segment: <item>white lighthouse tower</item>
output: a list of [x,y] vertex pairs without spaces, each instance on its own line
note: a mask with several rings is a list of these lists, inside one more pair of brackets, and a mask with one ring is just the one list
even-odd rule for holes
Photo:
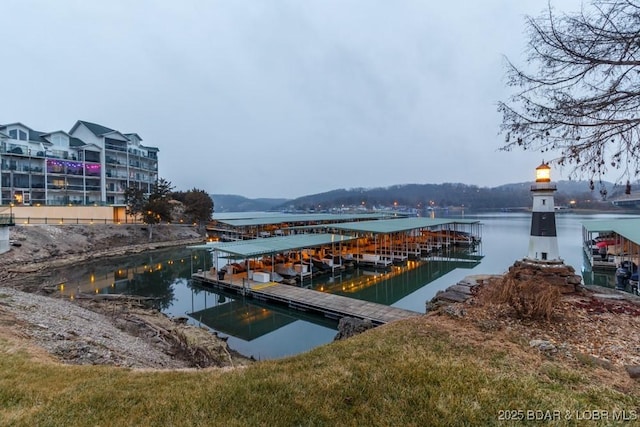
[[548,164],[543,162],[540,166],[536,168],[536,182],[531,186],[531,190],[533,197],[533,201],[531,227],[528,255],[525,261],[554,264],[563,262],[559,255],[556,230],[554,199],[553,195],[556,190],[556,185],[551,183],[550,174],[551,169]]

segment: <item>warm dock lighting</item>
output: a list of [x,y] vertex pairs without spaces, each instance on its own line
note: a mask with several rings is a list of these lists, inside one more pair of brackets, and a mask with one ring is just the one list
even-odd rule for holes
[[60,291],[64,291],[64,284],[60,284]]
[[550,171],[551,169],[548,164],[543,162],[541,165],[536,168],[536,182],[549,182],[551,181],[550,176]]

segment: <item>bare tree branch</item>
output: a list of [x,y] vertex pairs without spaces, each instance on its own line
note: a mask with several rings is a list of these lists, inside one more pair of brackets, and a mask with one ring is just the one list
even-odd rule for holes
[[640,5],[637,0],[594,0],[591,4],[572,14],[557,14],[550,5],[545,13],[537,18],[528,17],[525,22],[529,39],[526,70],[507,60],[507,84],[518,90],[506,101],[498,103],[498,111],[504,115],[500,131],[506,135],[503,151],[518,148],[544,152],[551,150],[561,153],[555,162],[562,165],[572,165],[571,175],[600,179],[610,168],[619,169],[626,178],[638,177],[640,161]]

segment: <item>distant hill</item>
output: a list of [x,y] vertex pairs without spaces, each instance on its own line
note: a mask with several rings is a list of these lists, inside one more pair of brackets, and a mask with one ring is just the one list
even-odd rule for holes
[[[493,188],[457,183],[429,184],[412,184],[394,185],[389,187],[337,189],[321,193],[309,195],[290,200],[265,198],[251,199],[237,195],[211,195],[214,201],[216,212],[233,212],[287,210],[302,211],[324,211],[336,209],[360,207],[366,209],[388,207],[423,210],[428,208],[463,207],[473,210],[492,210],[510,208],[528,208],[531,204],[531,196],[530,189],[532,182],[523,182],[502,185]],[[557,205],[571,205],[575,207],[605,209],[614,207],[599,194],[601,188],[598,183],[592,191],[587,181],[565,181],[554,182],[558,189],[555,199]],[[624,189],[609,182],[602,182],[609,198],[614,197]]]
[[269,211],[286,203],[288,199],[283,199],[273,198],[275,199],[265,198],[251,199],[237,195],[212,194],[210,195],[214,202],[215,212],[236,212],[259,211]]

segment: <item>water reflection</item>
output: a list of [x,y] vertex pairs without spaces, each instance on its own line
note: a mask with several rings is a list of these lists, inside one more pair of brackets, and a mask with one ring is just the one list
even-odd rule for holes
[[[229,337],[231,347],[248,355],[265,358],[279,357],[304,351],[332,340],[337,327],[337,320],[295,310],[282,306],[273,306],[257,300],[202,287],[191,281],[191,274],[200,269],[209,269],[212,263],[211,254],[205,251],[194,251],[183,248],[155,251],[127,257],[91,261],[69,268],[63,268],[52,271],[49,278],[62,298],[74,298],[80,294],[114,294],[137,295],[153,298],[150,303],[170,316],[187,315],[192,324],[204,326]],[[456,269],[471,269],[480,262],[481,256],[460,252],[449,254],[458,261],[447,261],[442,258],[428,262],[409,261],[386,272],[352,269],[333,276],[320,276],[305,285],[314,289],[389,305],[396,303],[435,279],[439,278]]]

